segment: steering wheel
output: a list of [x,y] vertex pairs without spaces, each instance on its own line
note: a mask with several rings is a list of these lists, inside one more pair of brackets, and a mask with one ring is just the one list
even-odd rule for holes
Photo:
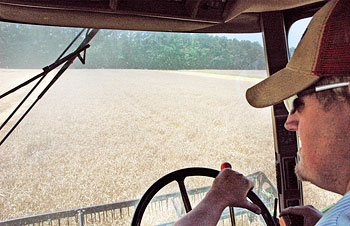
[[[187,213],[192,210],[192,209],[185,186],[184,181],[185,177],[196,176],[203,176],[215,178],[220,172],[217,170],[206,168],[194,167],[196,168],[187,168],[178,170],[170,173],[164,176],[157,181],[148,189],[140,200],[134,214],[132,221],[131,226],[140,226],[143,215],[148,205],[157,192],[170,183],[174,181],[178,183],[182,199],[183,200],[186,212]],[[253,191],[248,191],[247,197],[255,204],[259,206],[261,210],[261,214],[265,221],[268,226],[275,226],[277,225],[274,220],[264,203],[261,200]]]

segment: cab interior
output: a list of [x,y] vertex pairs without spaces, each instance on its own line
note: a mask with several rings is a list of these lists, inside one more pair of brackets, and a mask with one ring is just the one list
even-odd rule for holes
[[[43,212],[26,212],[22,215],[14,214],[6,219],[0,219],[0,225],[129,225],[142,195],[157,179],[180,168],[199,167],[219,169],[221,162],[228,161],[254,181],[256,193],[265,204],[272,215],[282,209],[306,203],[304,193],[316,191],[308,187],[306,191],[294,173],[298,147],[297,133],[285,130],[284,123],[288,114],[282,102],[267,109],[248,109],[238,99],[245,102],[243,92],[239,97],[223,99],[218,93],[219,99],[210,101],[212,111],[224,112],[229,108],[233,109],[233,115],[222,115],[225,121],[215,120],[209,113],[199,107],[189,108],[196,113],[190,121],[180,120],[187,114],[176,110],[182,105],[176,102],[176,94],[172,94],[174,104],[165,108],[157,107],[155,103],[163,102],[162,93],[169,91],[161,89],[162,83],[151,86],[153,82],[146,77],[135,77],[131,84],[140,92],[131,94],[122,88],[123,80],[118,88],[122,93],[115,94],[115,87],[111,86],[99,87],[109,95],[122,95],[112,99],[116,102],[131,95],[135,97],[128,104],[134,107],[117,117],[125,117],[133,112],[143,112],[148,107],[136,97],[146,96],[155,105],[148,118],[161,128],[141,126],[147,122],[146,117],[136,117],[131,120],[140,123],[127,128],[132,131],[140,130],[141,134],[130,138],[112,136],[110,139],[124,139],[125,144],[122,149],[128,150],[135,148],[132,144],[141,139],[146,144],[141,151],[147,155],[138,159],[139,152],[133,152],[131,156],[122,152],[118,154],[118,162],[112,162],[113,166],[102,165],[105,170],[99,181],[71,186],[82,192],[76,197],[66,199],[83,199],[91,193],[84,192],[85,186],[96,186],[95,195],[104,197],[102,187],[109,183],[123,184],[123,189],[112,192],[124,194],[123,198],[112,196],[80,206],[65,206],[58,208],[52,207]],[[261,34],[266,65],[264,76],[269,76],[285,67],[290,57],[288,38],[291,26],[299,20],[312,17],[327,1],[321,0],[280,1],[272,0],[265,1],[247,0],[80,0],[76,1],[28,0],[0,0],[0,22],[5,23],[23,25],[71,28],[86,28],[81,34],[83,39],[76,49],[63,55],[55,62],[32,74],[38,74],[35,79],[41,78],[48,73],[56,73],[39,96],[43,96],[63,73],[79,73],[67,70],[74,60],[84,63],[94,45],[94,40],[105,30],[137,32],[153,32],[157,34]],[[150,202],[143,216],[143,225],[171,225],[188,210],[181,202],[181,196],[175,183],[174,188],[166,188]],[[212,86],[219,92],[221,86],[215,82],[202,84],[198,79],[192,80],[190,86],[181,80],[186,73],[190,76],[200,72],[192,70],[182,74],[176,81],[170,80],[179,96],[186,96],[186,105],[190,106],[207,98],[197,90],[187,97],[186,91],[177,88],[189,86],[191,90],[199,88],[195,85]],[[81,158],[86,160],[78,172],[88,168],[99,173],[99,166],[93,158],[85,157],[90,151],[102,156],[106,153],[105,144],[99,140],[110,133],[106,129],[104,133],[88,139],[95,145],[91,150],[82,149]],[[207,191],[213,178],[200,178],[186,183],[187,193],[194,206]],[[266,225],[262,218],[246,211],[235,208],[236,225]],[[81,115],[89,111],[94,112],[94,103],[102,102],[91,93],[73,85],[70,93],[66,92],[67,98],[72,100],[81,92],[87,92],[92,98],[84,104],[91,107],[76,112]],[[21,147],[11,142],[12,134],[7,141],[1,143],[0,148],[4,153],[11,152],[5,159],[4,167],[18,167],[15,162],[7,165],[6,161],[21,153],[12,151]],[[215,130],[217,125],[235,123],[246,130],[232,132],[223,130],[214,135],[206,134],[205,130],[199,127],[202,122],[210,130]],[[249,157],[232,154],[243,139],[248,139],[247,148]],[[59,105],[60,100],[53,95],[51,100],[58,104],[43,109],[49,112],[65,111],[65,104]],[[88,78],[91,74],[98,74],[98,70],[91,73],[87,69],[81,72],[86,74],[87,80],[80,81],[93,86],[104,86]],[[231,225],[230,215],[226,209],[218,225]],[[185,137],[176,129],[186,124],[186,128],[196,128],[196,133],[187,132]],[[269,173],[257,170],[244,170],[254,165],[258,166],[269,165]],[[166,143],[178,144],[179,154],[161,146]],[[66,144],[66,161],[69,162],[70,153],[76,152],[76,147]],[[165,126],[164,117],[180,119],[169,128]],[[250,76],[253,82],[241,85],[242,91],[262,79]],[[210,139],[227,145],[217,153],[210,152],[218,147]],[[126,178],[110,181],[107,175],[126,174]],[[166,80],[159,70],[150,72],[156,75],[155,82]],[[5,87],[1,92],[1,99],[20,88],[13,83],[15,88],[6,93]],[[59,139],[60,133],[45,139],[58,139],[69,144],[70,139]],[[88,123],[107,128],[110,122]],[[84,116],[70,120],[82,125],[87,122],[79,120]],[[2,205],[2,209],[13,208],[10,212],[21,212],[14,207]],[[55,120],[61,117],[70,117],[70,112],[66,109],[66,115],[53,116]],[[268,152],[268,160],[258,156],[260,152]],[[131,196],[127,191],[136,187],[140,190]],[[203,151],[211,161],[202,161]],[[2,178],[3,187],[8,187],[7,178]],[[137,175],[130,174],[129,170],[135,171],[135,166],[139,169]],[[257,134],[268,139],[262,142],[258,140]],[[215,104],[218,100],[223,102],[227,108]],[[173,112],[172,116],[164,116],[163,111]],[[119,108],[118,104],[108,103],[111,108]],[[201,141],[191,143],[192,139],[199,136]],[[152,139],[159,133],[163,135],[162,139]],[[156,173],[152,172],[153,167],[163,168]],[[7,193],[0,190],[0,194],[4,200]],[[134,180],[138,181],[145,179],[141,187]],[[163,164],[157,165],[155,155]],[[198,117],[203,117],[205,122],[197,121]],[[7,138],[3,129],[1,139]],[[33,203],[46,201],[32,199]],[[142,163],[147,156],[151,161]],[[131,72],[141,74],[144,72],[135,70]],[[135,80],[142,80],[143,84],[137,84]],[[40,191],[40,188],[32,187],[33,191]],[[268,150],[261,149],[267,143]],[[104,114],[98,110],[93,114]],[[109,157],[105,157],[102,161],[107,162]],[[235,114],[244,115],[238,119]],[[146,131],[154,131],[149,134],[142,133]],[[44,119],[36,118],[37,123]],[[70,80],[63,84],[69,86]],[[41,171],[39,161],[37,170]],[[35,128],[36,124],[27,125]],[[224,93],[225,98],[231,94]],[[245,124],[239,120],[250,122]],[[89,128],[85,125],[85,129],[89,132]],[[226,131],[225,137],[220,135]],[[26,154],[22,157],[26,162]],[[226,89],[236,89],[232,86]],[[35,135],[28,139],[35,139]]]

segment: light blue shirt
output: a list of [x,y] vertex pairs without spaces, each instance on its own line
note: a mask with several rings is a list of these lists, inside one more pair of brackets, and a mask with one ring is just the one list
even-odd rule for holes
[[346,193],[344,197],[343,197],[325,214],[316,225],[317,226],[350,226],[350,192],[349,192],[347,193]]

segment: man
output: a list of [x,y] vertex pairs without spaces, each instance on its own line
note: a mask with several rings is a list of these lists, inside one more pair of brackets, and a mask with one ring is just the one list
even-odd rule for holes
[[[292,131],[297,131],[301,141],[301,147],[298,152],[299,160],[296,166],[295,172],[300,179],[310,182],[324,189],[340,194],[345,196],[325,215],[310,206],[291,207],[282,211],[280,215],[293,214],[304,216],[304,225],[350,225],[350,84],[350,0],[332,0],[316,13],[292,58],[285,68],[249,89],[246,94],[248,102],[255,107],[265,107],[278,103],[283,100],[289,112],[285,128]],[[216,178],[211,189],[206,196],[195,208],[179,221],[176,225],[216,225],[224,208],[228,206],[243,207],[260,214],[260,209],[246,199],[247,192],[253,187],[252,182],[240,174],[230,169],[224,169]]]

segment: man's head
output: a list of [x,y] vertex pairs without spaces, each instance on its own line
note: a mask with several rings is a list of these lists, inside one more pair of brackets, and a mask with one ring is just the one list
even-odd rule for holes
[[279,102],[298,93],[319,81],[322,77],[338,77],[350,75],[350,0],[331,0],[315,14],[308,28],[298,46],[292,58],[286,67],[268,78],[247,90],[246,96],[249,103],[255,107],[264,107],[279,103]]
[[349,85],[344,85],[347,83],[350,81],[350,75],[346,75],[342,76],[339,76],[325,77],[318,81],[315,85],[316,86],[325,86],[329,84],[345,84],[343,85],[345,86],[340,86],[336,88],[333,88],[318,92],[315,93],[317,99],[321,104],[323,107],[324,111],[329,111],[332,107],[337,105],[341,105],[342,103],[350,105],[350,83]]
[[[341,194],[345,194],[350,188],[350,167],[349,163],[350,157],[350,107],[349,100],[344,101],[343,95],[339,95],[334,91],[334,97],[341,100],[329,101],[329,96],[324,95],[319,98],[315,93],[298,98],[296,106],[297,108],[295,113],[289,115],[285,124],[285,128],[291,131],[297,131],[300,138],[301,147],[298,152],[299,160],[296,166],[296,174],[300,179],[309,181],[322,188]],[[327,92],[333,92],[331,89]]]
[[290,113],[285,124],[286,129],[293,131],[298,131],[302,146],[299,151],[300,161],[296,167],[296,173],[301,179],[308,180],[321,187],[338,193],[343,194],[350,189],[350,132],[350,22],[350,0],[331,0],[321,9],[315,15],[289,63],[286,67],[253,87],[247,90],[246,96],[249,103],[255,107],[266,107],[280,102],[284,100],[287,108],[289,107]]

